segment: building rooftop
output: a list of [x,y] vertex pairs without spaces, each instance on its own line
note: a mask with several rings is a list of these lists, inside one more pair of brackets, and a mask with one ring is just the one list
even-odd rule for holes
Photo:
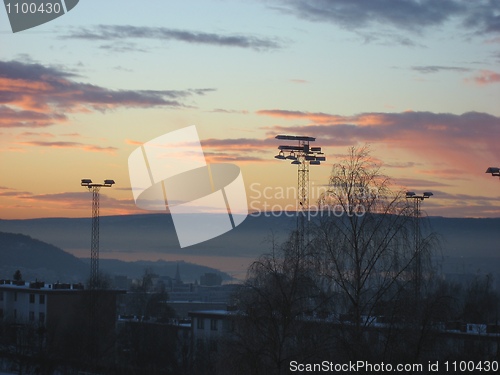
[[187,314],[191,317],[196,316],[217,317],[222,317],[233,316],[237,314],[237,311],[219,310],[200,310],[198,311],[192,311]]
[[22,281],[6,280],[2,279],[0,282],[0,288],[5,289],[25,289],[48,290],[81,290],[85,289],[82,283],[46,283],[42,281],[36,281],[32,282]]

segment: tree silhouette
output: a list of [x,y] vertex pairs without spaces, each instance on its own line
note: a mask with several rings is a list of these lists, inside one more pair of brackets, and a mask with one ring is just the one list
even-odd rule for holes
[[19,282],[23,281],[23,279],[21,271],[18,269],[17,269],[14,274],[13,276],[13,280],[17,282]]
[[317,282],[316,271],[297,241],[293,233],[289,240],[280,246],[273,243],[272,252],[261,257],[251,265],[245,285],[240,290],[237,297],[240,314],[236,318],[233,338],[221,352],[228,358],[233,358],[231,367],[225,367],[217,373],[260,374],[281,374],[288,373],[290,360],[310,360],[315,355],[320,355],[316,341],[321,341],[320,337],[324,330],[315,331],[307,319],[320,310],[322,292]]
[[[341,324],[345,323],[344,328],[340,330],[339,340],[344,340],[345,358],[355,360],[379,358],[380,354],[367,339],[366,330],[374,325],[376,316],[393,323],[403,320],[409,320],[408,313],[412,314],[415,310],[416,304],[408,293],[416,277],[413,273],[416,256],[412,233],[415,229],[413,218],[413,210],[405,199],[405,193],[399,189],[393,189],[390,179],[381,173],[379,164],[370,154],[368,147],[356,148],[352,146],[346,158],[333,166],[328,189],[319,200],[324,214],[314,228],[313,240],[310,246],[314,249],[318,272],[331,292],[335,301],[335,311]],[[404,306],[411,306],[413,310],[405,310]]]

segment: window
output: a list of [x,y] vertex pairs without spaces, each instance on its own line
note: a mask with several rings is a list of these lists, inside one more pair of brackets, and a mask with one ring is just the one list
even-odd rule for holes
[[45,304],[45,295],[41,294],[39,296],[39,304]]
[[34,304],[35,302],[35,296],[34,294],[30,294],[29,297],[29,302],[30,304]]
[[210,324],[210,329],[213,331],[217,331],[218,327],[218,320],[216,319],[211,319]]
[[41,312],[39,314],[39,323],[43,324],[44,322],[45,324],[45,313]]
[[14,292],[14,301],[17,301],[17,292]]
[[197,329],[201,329],[200,330],[204,329],[204,319],[202,318],[197,318]]
[[14,309],[13,311],[14,319],[17,319],[17,309]]
[[30,311],[29,314],[29,321],[32,322],[35,320],[35,313],[32,311]]

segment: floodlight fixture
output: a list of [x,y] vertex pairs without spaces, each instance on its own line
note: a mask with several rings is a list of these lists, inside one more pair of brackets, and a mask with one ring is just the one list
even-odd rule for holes
[[313,137],[304,136],[286,135],[278,135],[274,138],[276,139],[285,140],[289,140],[308,141],[306,142],[314,141],[317,139]]
[[489,173],[493,176],[496,177],[500,177],[500,168],[498,167],[489,167],[486,171],[485,173]]
[[425,192],[421,195],[417,195],[415,192],[409,191],[407,192],[406,193],[406,198],[412,198],[418,200],[423,200],[431,197],[434,194],[431,192]]
[[103,183],[93,183],[91,179],[81,179],[81,185],[90,189],[105,187],[110,187],[115,184],[115,181],[111,179],[105,179]]
[[[284,135],[278,135],[274,138],[281,140],[285,140],[298,141],[297,145],[282,145],[278,146],[279,154],[275,156],[276,159],[285,160],[292,160],[291,164],[300,165],[305,165],[305,161],[312,165],[319,165],[326,160],[322,148],[317,146],[311,147],[309,142],[314,142],[317,138],[306,136]],[[285,156],[285,152],[289,154]],[[298,163],[294,161],[299,161]]]
[[280,159],[282,160],[287,158],[285,157],[283,151],[280,151],[278,155],[275,156],[276,159]]

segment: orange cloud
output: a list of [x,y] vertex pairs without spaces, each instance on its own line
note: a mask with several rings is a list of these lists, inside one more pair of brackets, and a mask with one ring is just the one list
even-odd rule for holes
[[[475,174],[496,161],[500,160],[500,150],[497,145],[500,134],[500,118],[486,113],[470,112],[459,115],[448,113],[439,113],[409,111],[398,113],[364,113],[353,116],[342,116],[327,114],[321,114],[316,123],[300,126],[276,126],[268,130],[268,136],[279,134],[294,134],[318,137],[318,144],[328,153],[328,147],[348,146],[369,143],[387,148],[400,149],[415,155],[414,162],[441,163],[445,165],[435,174],[447,178],[452,177],[458,178],[469,173]],[[257,112],[261,114],[291,119],[306,118],[310,120],[314,118],[310,113],[294,111],[273,110]],[[328,123],[323,122],[328,118],[333,120]],[[444,173],[453,169],[453,173]]]
[[482,86],[490,84],[499,83],[500,83],[500,74],[492,71],[486,70],[481,70],[477,75],[470,79],[465,80],[467,81],[471,81],[478,85]]
[[86,151],[97,152],[106,152],[113,153],[118,149],[114,147],[104,147],[95,145],[85,144],[77,142],[71,142],[57,141],[53,142],[41,141],[27,141],[25,142],[18,142],[18,144],[23,145],[42,147],[57,148],[72,148],[81,149]]
[[143,142],[142,142],[134,140],[126,139],[125,142],[127,144],[137,146],[141,146],[145,143]]
[[339,116],[322,113],[317,113],[297,111],[292,111],[284,110],[275,109],[271,110],[260,110],[255,113],[262,115],[286,119],[308,119],[314,122],[319,123],[329,123],[334,122],[338,120]]
[[[299,126],[278,126],[262,128],[267,131],[266,137],[259,139],[246,138],[228,139],[207,139],[200,141],[210,162],[236,161],[251,162],[272,161],[271,155],[280,143],[274,138],[278,134],[308,135],[318,139],[318,144],[327,153],[333,148],[369,143],[384,150],[388,147],[394,150],[399,149],[414,155],[415,159],[404,163],[404,168],[414,168],[428,163],[443,164],[438,169],[413,171],[423,175],[431,175],[445,179],[461,178],[468,173],[480,172],[494,160],[500,160],[500,151],[497,146],[497,140],[500,136],[500,118],[486,113],[471,112],[460,114],[408,111],[397,113],[363,113],[352,116],[343,116],[325,113],[314,113],[284,110],[260,110],[258,114],[292,120],[302,118],[310,121],[314,119],[318,122]],[[387,165],[387,167],[398,167],[398,165]]]
[[359,126],[362,125],[375,125],[373,124],[381,125],[386,124],[392,120],[391,118],[387,117],[385,113],[367,113],[351,116],[342,116],[317,112],[290,111],[286,110],[272,109],[274,110],[260,110],[256,112],[256,114],[285,119],[306,119],[318,124],[337,124],[354,123]]
[[67,117],[63,114],[59,113],[47,113],[29,110],[17,110],[0,104],[0,128],[37,128],[46,127],[58,123],[63,123],[67,121]]
[[[55,216],[61,216],[61,210],[70,210],[74,212],[78,210],[88,211],[90,199],[89,192],[85,191],[73,192],[63,192],[48,194],[36,194],[32,192],[23,191],[19,191],[12,189],[12,191],[6,192],[0,191],[0,197],[4,196],[10,198],[12,202],[10,206],[6,206],[3,208],[16,208],[16,211],[24,209],[28,210],[30,215]],[[103,207],[107,214],[136,214],[145,212],[135,206],[133,199],[119,199],[111,197],[106,193],[101,193],[100,199]]]
[[104,111],[121,107],[127,108],[178,107],[187,106],[182,102],[187,98],[194,95],[203,95],[213,89],[165,90],[112,90],[98,86],[75,81],[76,75],[53,67],[49,67],[38,64],[29,64],[13,61],[0,61],[0,127],[36,127],[47,126],[66,120],[65,113],[81,112]]

